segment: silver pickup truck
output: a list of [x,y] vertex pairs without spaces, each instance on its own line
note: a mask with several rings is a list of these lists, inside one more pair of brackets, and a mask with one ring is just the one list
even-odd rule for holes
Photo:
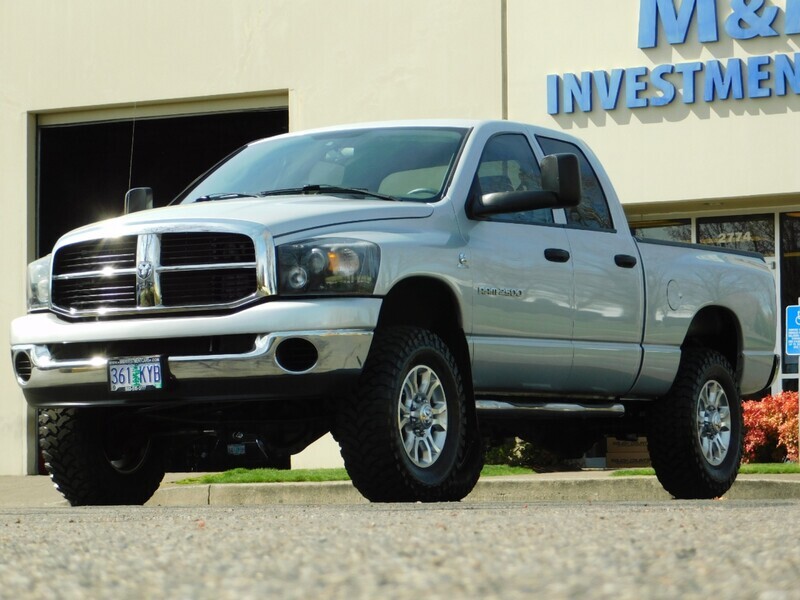
[[221,444],[234,454],[249,446],[278,463],[332,431],[354,485],[371,501],[455,501],[469,494],[480,474],[486,436],[517,436],[569,454],[581,454],[601,435],[646,435],[652,462],[663,487],[677,498],[709,498],[725,494],[738,474],[743,432],[740,397],[769,387],[776,370],[776,303],[773,276],[759,255],[698,246],[637,240],[631,234],[615,191],[598,160],[581,141],[558,132],[509,121],[451,121],[367,124],[284,135],[248,144],[198,178],[169,206],[152,210],[152,191],[143,187],[128,192],[124,216],[83,227],[62,237],[49,255],[29,265],[29,314],[11,323],[12,363],[27,402],[40,411],[40,445],[53,481],[72,504],[143,503],[154,493],[167,467]]

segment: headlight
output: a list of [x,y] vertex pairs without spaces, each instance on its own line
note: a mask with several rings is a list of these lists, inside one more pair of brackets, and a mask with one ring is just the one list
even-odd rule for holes
[[48,255],[29,264],[28,269],[27,303],[29,311],[35,311],[49,308],[50,296],[51,255]]
[[380,262],[380,250],[376,244],[359,240],[326,238],[317,240],[308,240],[292,244],[281,245],[277,247],[279,294],[287,295],[321,295],[344,294],[369,295],[374,291]]

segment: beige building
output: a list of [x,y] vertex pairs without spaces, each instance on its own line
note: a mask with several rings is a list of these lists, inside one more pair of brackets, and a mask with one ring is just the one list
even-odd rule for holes
[[[800,178],[795,152],[800,116],[800,0],[777,0],[763,5],[726,0],[286,0],[69,1],[0,1],[0,200],[3,210],[0,237],[5,284],[0,289],[0,313],[6,321],[0,339],[8,348],[8,322],[25,311],[25,264],[46,252],[64,230],[121,211],[124,191],[135,185],[152,185],[158,204],[164,204],[202,171],[246,140],[287,130],[358,121],[437,117],[508,118],[566,130],[587,140],[606,166],[638,234],[761,251],[773,265],[783,305],[796,303],[800,292]],[[35,417],[27,409],[8,360],[0,371],[0,475],[33,472],[36,467]],[[785,356],[780,386],[796,385],[797,359]]]

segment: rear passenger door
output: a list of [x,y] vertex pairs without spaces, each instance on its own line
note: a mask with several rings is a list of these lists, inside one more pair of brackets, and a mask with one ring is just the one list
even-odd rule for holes
[[619,209],[616,215],[610,209],[604,188],[585,152],[577,145],[565,140],[536,136],[544,154],[571,153],[578,155],[582,175],[583,193],[579,206],[566,210],[566,231],[574,276],[575,311],[574,316],[574,355],[570,392],[605,396],[624,394],[632,387],[640,368],[644,302],[643,273],[635,243],[627,227],[627,222]]
[[[563,227],[555,224],[553,210],[545,209],[471,218],[467,224],[473,281],[473,319],[471,341],[473,349],[473,374],[476,392],[519,393],[535,394],[560,392],[568,388],[572,357],[572,265],[569,259],[567,235]],[[540,168],[528,137],[521,133],[500,133],[486,140],[472,186],[470,197],[493,192],[541,189]]]

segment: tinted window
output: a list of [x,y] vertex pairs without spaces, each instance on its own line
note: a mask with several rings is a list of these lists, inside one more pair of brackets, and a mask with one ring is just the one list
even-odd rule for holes
[[583,228],[598,230],[613,230],[613,225],[604,192],[595,172],[585,155],[576,145],[566,141],[543,137],[536,137],[546,155],[553,154],[568,153],[577,154],[581,170],[583,194],[580,204],[576,207],[566,209],[568,224]]
[[[474,184],[474,192],[481,195],[496,192],[519,191],[541,191],[541,174],[539,165],[525,136],[518,134],[502,134],[493,137],[487,143],[483,152]],[[540,209],[506,214],[492,215],[486,220],[506,222],[532,224],[553,223],[552,209]]]

